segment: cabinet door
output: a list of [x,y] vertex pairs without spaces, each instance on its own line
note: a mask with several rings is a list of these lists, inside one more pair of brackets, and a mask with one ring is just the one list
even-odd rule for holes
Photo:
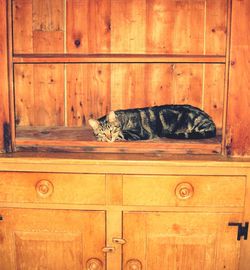
[[105,257],[101,249],[105,246],[105,212],[101,211],[93,211],[53,210],[10,209],[0,209],[0,214],[3,218],[0,222],[0,252],[1,270],[34,270],[38,269],[55,270],[81,270],[96,269],[100,270],[105,269]]
[[201,270],[230,269],[234,270],[238,269],[239,253],[239,241],[237,241],[237,234],[236,229],[228,226],[229,221],[241,221],[241,214],[195,213],[179,213],[147,212],[141,213],[133,212],[124,214],[123,219],[123,236],[127,243],[123,247],[123,269],[126,270],[157,270],[161,269],[168,270]]

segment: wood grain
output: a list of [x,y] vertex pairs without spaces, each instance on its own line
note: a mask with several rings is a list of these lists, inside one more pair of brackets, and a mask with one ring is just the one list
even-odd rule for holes
[[32,53],[33,51],[33,30],[32,9],[32,1],[28,0],[14,0],[12,4],[13,14],[13,38],[14,52],[17,53]]
[[[39,174],[33,173],[20,173],[9,172],[5,173],[0,173],[0,185],[6,186],[6,190],[0,193],[0,202],[27,202],[48,203],[53,204],[65,202],[77,204],[97,204],[101,205],[106,203],[105,192],[105,176],[100,174],[93,175],[75,174],[51,174],[43,173]],[[37,183],[42,180],[50,181],[53,190],[50,196],[46,197],[39,196],[39,194],[36,189]],[[75,192],[71,191],[74,186]]]
[[110,17],[111,9],[111,0],[84,0],[80,1],[74,0],[67,0],[67,18],[66,22],[67,50],[68,53],[108,53],[110,50],[111,34],[110,36],[111,26]]
[[88,118],[98,118],[108,113],[110,109],[110,65],[106,64],[72,64],[66,66],[67,74],[67,110],[68,126],[84,126],[88,124]]
[[13,8],[14,21],[13,22],[14,33],[13,37],[14,45],[14,53],[24,53],[22,52],[31,53],[55,53],[64,52],[64,0],[56,0],[52,1],[46,0],[42,1],[36,0],[33,1],[29,0],[16,0],[12,2]]
[[229,82],[228,103],[227,126],[227,154],[238,156],[250,156],[250,142],[249,129],[250,121],[249,117],[250,103],[249,104],[250,96],[250,83],[249,79],[250,63],[250,47],[249,43],[250,37],[250,30],[247,26],[249,20],[248,15],[250,11],[250,1],[238,1],[234,0],[232,8],[232,24],[231,47],[230,57],[231,57]]
[[[209,176],[156,176],[158,177],[150,176],[136,176],[123,176],[123,205],[144,205],[167,206],[199,206],[206,207],[215,206],[219,207],[224,206],[235,207],[244,205],[244,198],[240,195],[235,195],[235,188],[240,192],[237,194],[245,194],[245,189],[246,181],[245,177],[215,176],[217,177]],[[182,183],[190,183],[194,191],[192,196],[187,199],[180,199],[176,193],[176,187]],[[221,190],[221,186],[224,186],[223,191]]]
[[222,126],[223,97],[224,85],[224,73],[225,65],[219,65],[183,64],[116,64],[112,64],[111,79],[111,108],[115,110],[118,109],[124,109],[136,107],[141,107],[165,104],[189,104],[203,109],[213,117],[219,130]]
[[225,80],[221,78],[225,78],[225,65],[209,65],[209,64],[204,66],[204,83],[203,88],[204,86],[203,95],[203,107],[206,112],[211,116],[215,123],[217,128],[222,128],[223,124],[223,114],[225,103],[224,89],[225,87]]
[[122,1],[118,1],[112,1],[111,4],[111,51],[115,53],[140,53],[145,52],[145,45],[146,25],[145,21],[146,5],[146,0],[136,0]]
[[64,67],[63,65],[43,64],[37,65],[15,65],[15,90],[16,112],[16,120],[18,124],[23,125],[49,126],[53,125],[57,126],[64,125]]
[[21,270],[29,268],[46,267],[44,268],[58,270],[66,268],[71,269],[85,269],[87,261],[91,258],[98,258],[105,268],[105,257],[102,252],[102,248],[105,244],[105,213],[102,211],[83,211],[24,209],[13,209],[1,209],[1,214],[5,216],[5,221],[1,227],[0,236],[4,230],[6,236],[1,245],[1,252],[0,256],[2,264],[2,270],[13,269],[17,266]]
[[[241,214],[189,213],[140,212],[131,213],[127,212],[124,215],[124,238],[128,240],[128,244],[124,246],[124,270],[130,259],[139,260],[142,265],[142,269],[149,269],[153,270],[160,269],[212,269],[225,267],[229,269],[238,269],[239,247],[239,242],[235,239],[233,231],[228,226],[228,221],[233,220],[241,220]],[[227,257],[230,253],[230,258]],[[192,259],[195,255],[195,260]]]
[[158,54],[103,54],[82,54],[50,54],[46,55],[38,54],[16,54],[13,58],[13,63],[66,63],[64,62],[71,63],[215,63],[226,63],[226,59],[225,56],[203,55],[180,55]]
[[227,10],[228,2],[224,0],[219,0],[215,1],[211,0],[207,0],[209,1],[206,1],[206,17],[205,40],[205,54],[209,54],[224,55],[226,54],[226,40],[227,34],[229,34],[230,29],[227,29],[227,15],[228,17]]
[[160,154],[164,153],[187,154],[217,154],[221,153],[221,137],[218,133],[218,136],[212,139],[190,140],[183,140],[165,139],[143,141],[107,143],[105,142],[97,142],[92,130],[84,128],[55,127],[51,128],[35,127],[17,127],[16,142],[18,151],[43,151],[54,152],[58,151],[63,152],[72,152],[113,153],[149,153]]
[[[14,43],[15,53],[57,53],[61,52],[74,53],[143,53],[196,54],[225,55],[226,25],[227,8],[225,0],[214,1],[196,0],[169,1],[159,0],[131,0],[127,1],[119,0],[66,0],[66,10],[64,10],[64,0],[48,1],[15,0],[13,4],[14,22]],[[66,49],[64,48],[64,36],[65,38]]]
[[203,54],[204,36],[204,23],[205,1],[174,1],[154,0],[148,2],[147,9],[147,52],[160,52],[186,54],[192,53],[197,54]]
[[[9,124],[10,124],[9,105],[9,92],[8,69],[8,59],[7,36],[7,17],[6,15],[7,5],[6,1],[2,0],[0,2],[0,16],[1,20],[0,29],[0,71],[1,69],[0,76],[0,103],[1,101],[0,110],[0,152],[7,151],[11,150],[9,148],[9,140],[7,144],[4,141],[4,125]],[[7,134],[6,140],[10,134]],[[7,147],[8,149],[3,149]]]

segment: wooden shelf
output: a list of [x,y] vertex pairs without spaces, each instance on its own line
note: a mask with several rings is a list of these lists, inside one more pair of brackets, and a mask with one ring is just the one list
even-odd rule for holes
[[93,135],[92,130],[85,128],[52,127],[51,127],[17,127],[16,132],[16,145],[17,151],[38,151],[61,152],[80,152],[103,153],[158,153],[181,154],[221,154],[221,136],[219,133],[217,137],[209,139],[192,140],[160,139],[143,141],[125,142],[117,142],[113,143],[103,142],[98,142]]
[[13,58],[13,63],[225,63],[226,61],[225,56],[219,55],[178,55],[156,54],[146,54],[148,55],[140,54],[55,54],[51,55],[35,54],[16,54]]

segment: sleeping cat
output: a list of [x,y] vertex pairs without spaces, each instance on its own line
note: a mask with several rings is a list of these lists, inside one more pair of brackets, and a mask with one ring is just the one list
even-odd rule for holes
[[214,137],[216,134],[216,128],[214,123],[210,116],[203,111],[190,105],[164,105],[158,106],[132,109],[112,111],[107,115],[102,117],[97,120],[93,119],[89,119],[89,123],[93,130],[98,141],[114,142],[115,141],[128,141],[152,139],[162,137],[178,139],[197,139]]

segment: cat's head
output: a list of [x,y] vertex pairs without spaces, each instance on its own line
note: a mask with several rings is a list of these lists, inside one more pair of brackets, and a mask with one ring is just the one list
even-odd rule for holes
[[96,137],[98,141],[108,142],[112,142],[116,141],[123,140],[123,136],[122,134],[120,125],[114,112],[115,111],[111,111],[106,117],[107,118],[103,121],[99,121],[94,119],[89,119],[89,125],[93,128],[94,134]]

